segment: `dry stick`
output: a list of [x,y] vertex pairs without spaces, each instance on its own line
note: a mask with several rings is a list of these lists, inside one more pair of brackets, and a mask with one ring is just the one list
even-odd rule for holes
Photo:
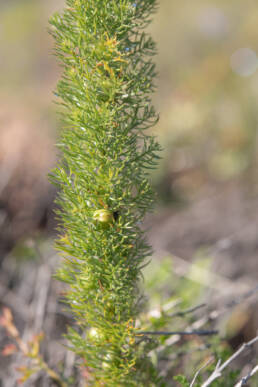
[[220,359],[217,364],[215,369],[208,379],[203,383],[201,387],[206,387],[210,385],[213,381],[221,376],[223,370],[234,360],[247,348],[249,348],[257,342],[258,342],[258,336],[256,336],[256,337],[249,341],[250,342],[245,343],[227,360],[222,364]]
[[193,387],[196,380],[201,371],[214,361],[214,358],[213,357],[209,359],[203,366],[199,368],[195,374],[193,379],[189,387]]
[[174,335],[195,335],[202,336],[213,335],[218,334],[218,330],[202,330],[200,331],[173,331],[169,332],[163,331],[145,331],[137,332],[137,335],[163,335],[167,336]]
[[252,370],[237,383],[234,387],[240,387],[246,384],[249,379],[257,372],[258,372],[258,365],[256,365]]
[[195,312],[195,311],[207,306],[207,304],[203,303],[198,305],[185,310],[174,312],[176,313],[168,314],[168,317],[182,317],[186,315],[187,314],[189,314]]

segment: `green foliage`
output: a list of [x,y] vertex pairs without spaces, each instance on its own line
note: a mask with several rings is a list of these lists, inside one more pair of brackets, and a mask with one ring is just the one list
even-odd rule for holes
[[65,297],[77,322],[77,328],[70,328],[67,336],[72,350],[80,357],[90,376],[88,382],[93,385],[126,386],[159,385],[156,372],[146,353],[147,344],[138,345],[135,323],[140,307],[140,295],[138,284],[146,257],[152,253],[140,225],[146,212],[152,208],[153,193],[149,183],[147,169],[153,169],[157,163],[159,146],[155,139],[147,134],[145,130],[157,123],[157,116],[149,100],[154,88],[155,67],[151,59],[155,52],[155,46],[151,38],[142,29],[150,22],[150,15],[155,9],[155,0],[134,1],[130,0],[67,0],[67,6],[62,14],[55,14],[51,20],[51,32],[56,42],[56,53],[63,67],[63,75],[58,84],[57,93],[62,107],[63,131],[59,146],[63,157],[52,178],[53,182],[60,186],[59,202],[62,234],[56,244],[65,260],[57,275],[59,279],[71,285]]

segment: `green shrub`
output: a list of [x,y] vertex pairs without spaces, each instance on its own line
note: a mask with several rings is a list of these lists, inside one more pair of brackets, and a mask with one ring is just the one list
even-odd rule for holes
[[67,0],[67,5],[62,14],[55,14],[51,19],[51,30],[56,42],[56,53],[63,67],[63,75],[57,86],[57,95],[62,106],[61,112],[63,127],[59,148],[62,152],[62,159],[51,178],[60,188],[59,198],[61,226],[57,246],[64,258],[57,277],[70,285],[65,297],[76,320],[76,328],[70,328],[67,336],[72,350],[77,354],[89,372],[91,385],[112,386],[157,385],[158,381],[155,370],[146,354],[144,342],[141,346],[137,341],[136,319],[141,307],[141,295],[138,286],[145,260],[151,253],[140,225],[146,212],[151,209],[154,196],[148,180],[148,170],[155,167],[160,147],[153,137],[145,131],[156,123],[157,117],[150,100],[154,87],[155,67],[151,58],[155,53],[155,46],[150,36],[143,30],[150,21],[150,16],[155,9],[156,0]]

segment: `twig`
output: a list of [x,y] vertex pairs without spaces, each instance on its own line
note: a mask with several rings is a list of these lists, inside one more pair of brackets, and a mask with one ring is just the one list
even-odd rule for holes
[[186,315],[187,314],[195,312],[195,311],[207,306],[205,303],[203,303],[198,305],[185,310],[179,311],[168,315],[168,317],[178,317],[176,316],[182,317]]
[[169,332],[163,331],[145,331],[137,332],[137,335],[164,335],[168,336],[173,335],[196,335],[200,336],[213,335],[218,334],[218,330],[207,330],[197,331],[193,330],[195,331],[173,331]]
[[256,365],[251,371],[238,382],[235,386],[235,387],[239,387],[244,386],[247,382],[254,374],[258,372],[258,365]]
[[201,371],[214,361],[214,358],[213,357],[209,359],[204,365],[199,368],[195,374],[193,379],[189,387],[193,387],[196,380]]
[[257,342],[258,342],[258,336],[256,336],[256,337],[249,341],[250,342],[245,343],[229,358],[228,358],[222,365],[220,359],[219,362],[217,364],[215,369],[208,379],[203,383],[201,387],[206,387],[210,385],[213,381],[221,376],[223,370],[234,360],[247,348],[249,348]]

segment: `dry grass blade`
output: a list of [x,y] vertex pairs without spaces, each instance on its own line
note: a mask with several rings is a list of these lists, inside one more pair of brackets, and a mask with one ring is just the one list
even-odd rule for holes
[[205,361],[205,364],[199,368],[195,374],[193,379],[189,387],[193,387],[196,380],[201,371],[209,365],[214,361],[214,358],[210,358],[206,363]]

